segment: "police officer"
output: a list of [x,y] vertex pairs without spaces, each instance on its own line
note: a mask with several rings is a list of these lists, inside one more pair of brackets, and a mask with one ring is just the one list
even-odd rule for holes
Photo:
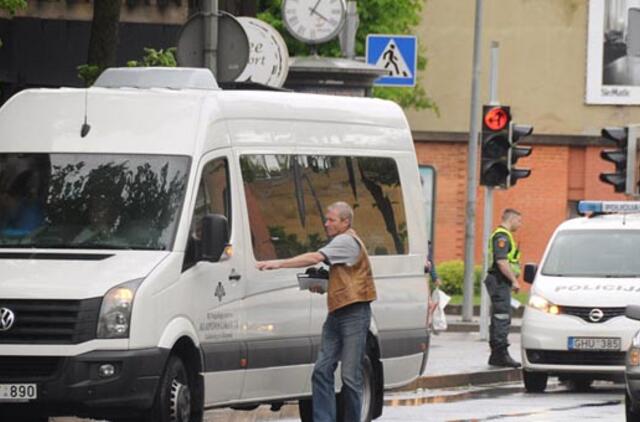
[[508,335],[511,322],[511,290],[517,292],[520,287],[518,280],[520,273],[520,253],[512,233],[518,230],[522,223],[521,213],[513,209],[508,208],[503,211],[501,223],[492,234],[489,240],[489,255],[490,259],[488,274],[484,281],[492,303],[490,334],[490,341],[491,353],[488,365],[519,368],[521,364],[513,359],[508,353]]

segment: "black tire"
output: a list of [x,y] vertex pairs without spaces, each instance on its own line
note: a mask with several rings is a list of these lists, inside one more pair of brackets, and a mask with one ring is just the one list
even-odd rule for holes
[[636,422],[640,421],[640,411],[639,411],[629,395],[629,393],[625,391],[625,408],[626,422]]
[[311,397],[306,399],[300,399],[298,403],[300,418],[301,422],[313,422],[313,410]]
[[526,370],[522,372],[524,384],[526,392],[531,393],[539,393],[543,392],[546,388],[548,379],[548,374],[540,372],[530,372]]
[[[375,404],[376,395],[376,379],[371,356],[367,353],[363,361],[363,395],[361,417],[361,422],[371,422]],[[300,399],[298,403],[301,422],[313,422],[313,410],[312,399]],[[341,393],[336,395],[337,418],[337,422],[352,422],[344,420],[342,409]]]
[[594,379],[577,377],[576,378],[572,378],[570,381],[570,386],[573,391],[580,392],[585,392],[590,390],[591,385]]
[[0,421],[25,422],[49,422],[49,416],[42,416],[31,414],[22,410],[8,410],[0,405]]
[[[367,353],[363,360],[363,392],[361,412],[361,422],[371,422],[375,404],[376,380],[372,362],[372,357],[370,352],[371,348],[367,346]],[[344,415],[341,394],[338,394],[336,398],[337,414],[336,422],[352,422],[345,420]]]
[[361,416],[361,422],[371,422],[376,398],[376,382],[377,382],[371,358],[369,354],[366,354],[363,363],[363,394]]
[[202,422],[203,410],[199,409],[194,398],[197,386],[194,375],[190,375],[184,363],[180,357],[172,355],[169,359],[164,372],[160,380],[156,394],[154,404],[147,418],[148,422]]

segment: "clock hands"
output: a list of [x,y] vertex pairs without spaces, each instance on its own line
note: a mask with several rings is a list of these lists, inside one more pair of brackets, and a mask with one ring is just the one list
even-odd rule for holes
[[317,0],[313,8],[309,8],[310,10],[310,14],[312,14],[316,13],[316,10],[318,6],[322,0]]
[[310,14],[314,14],[323,20],[327,22],[330,20],[323,15],[311,8],[309,8],[310,12]]

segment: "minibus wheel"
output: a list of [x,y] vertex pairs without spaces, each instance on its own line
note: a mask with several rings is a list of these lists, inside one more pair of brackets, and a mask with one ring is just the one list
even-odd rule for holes
[[195,382],[190,376],[184,363],[180,357],[172,355],[169,359],[162,377],[159,384],[149,421],[158,422],[200,422],[202,419],[202,413],[194,410],[194,404]]
[[[361,422],[368,422],[372,421],[375,403],[376,381],[375,373],[373,368],[372,359],[369,351],[365,356],[363,362],[363,392],[361,416]],[[301,422],[313,422],[313,410],[311,398],[299,400],[299,410]],[[337,422],[351,422],[345,421],[341,411],[342,407],[340,394],[336,394]]]

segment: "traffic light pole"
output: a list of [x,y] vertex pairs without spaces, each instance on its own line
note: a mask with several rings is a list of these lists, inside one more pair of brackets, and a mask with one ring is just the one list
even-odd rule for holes
[[465,249],[462,321],[471,321],[473,312],[474,278],[475,220],[476,216],[477,182],[476,175],[477,171],[479,120],[480,105],[478,100],[479,94],[480,59],[482,27],[482,10],[483,0],[476,0],[474,32],[474,42],[472,74],[472,86],[470,112],[470,126],[467,163],[467,199],[465,229]]
[[[492,230],[493,204],[493,194],[494,188],[491,186],[485,186],[485,196],[483,218],[483,236],[482,240],[483,248],[483,276],[486,276],[488,269],[488,264],[490,259],[488,246],[490,234]],[[489,89],[490,95],[490,100],[489,105],[499,105],[497,98],[498,62],[499,52],[499,43],[496,41],[492,41],[491,46],[490,79]],[[490,299],[485,285],[481,282],[480,288],[481,292],[479,331],[479,336],[481,340],[487,340],[489,336],[489,315]]]
[[203,29],[203,49],[204,63],[205,67],[210,69],[217,78],[218,76],[217,61],[218,39],[218,0],[204,0],[203,5],[204,24]]

